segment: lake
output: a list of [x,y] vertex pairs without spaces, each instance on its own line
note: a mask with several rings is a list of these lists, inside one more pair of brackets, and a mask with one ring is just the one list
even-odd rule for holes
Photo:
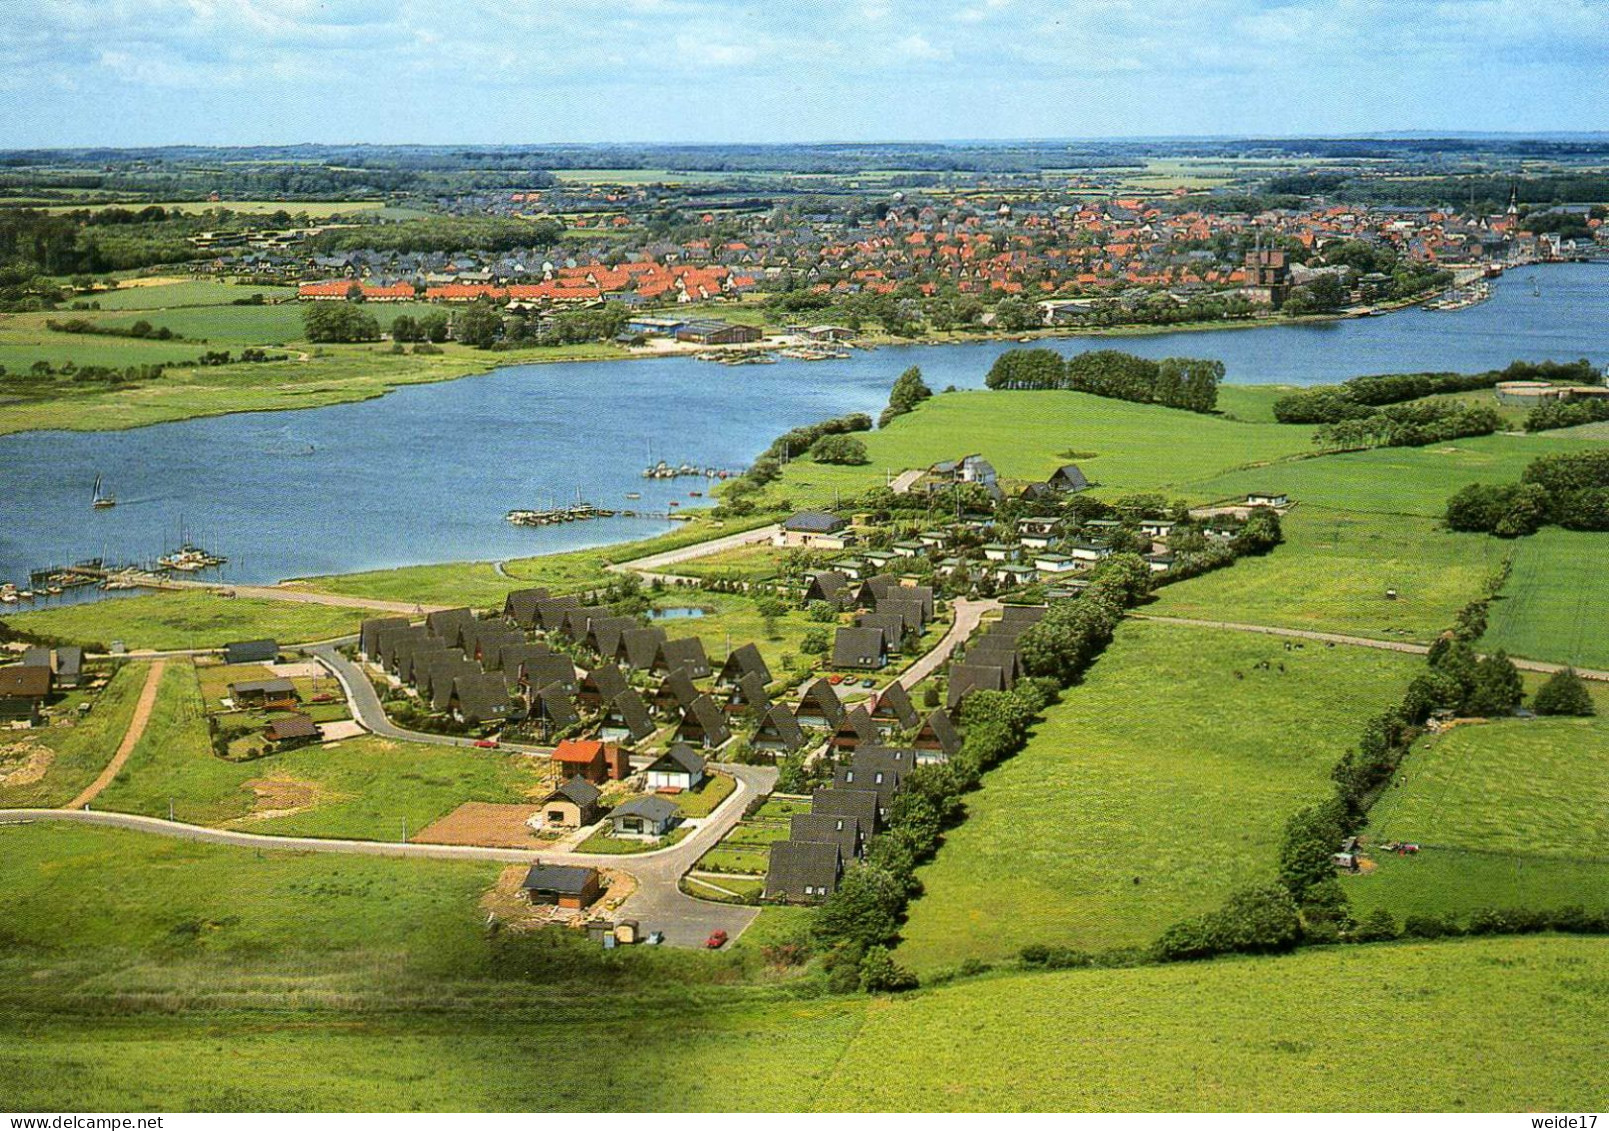
[[[982,342],[857,351],[848,360],[726,367],[682,358],[514,366],[452,382],[403,388],[374,401],[312,409],[208,418],[107,433],[41,432],[0,437],[0,578],[25,582],[29,569],[91,557],[148,561],[178,545],[179,533],[230,558],[221,576],[242,583],[424,563],[529,556],[646,537],[670,527],[664,519],[616,518],[534,528],[514,527],[505,512],[585,500],[599,506],[661,513],[702,503],[703,479],[644,480],[640,472],[651,460],[740,469],[785,429],[852,411],[880,412],[893,379],[908,365],[919,364],[930,387],[980,387],[993,359],[1016,343]],[[1115,347],[1148,357],[1189,356],[1221,359],[1230,383],[1316,384],[1379,372],[1491,369],[1518,358],[1609,361],[1609,264],[1567,264],[1511,271],[1487,303],[1457,312],[1404,311],[1386,316],[1319,324],[1044,341],[1065,354]],[[91,512],[88,501],[98,472],[119,501],[114,509]]]

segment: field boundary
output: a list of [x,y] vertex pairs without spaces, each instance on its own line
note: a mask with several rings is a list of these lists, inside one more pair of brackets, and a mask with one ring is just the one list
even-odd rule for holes
[[75,810],[83,810],[115,779],[142,738],[155,704],[160,683],[166,668],[166,662],[158,659],[150,668],[126,732],[112,759],[96,779],[64,808]]

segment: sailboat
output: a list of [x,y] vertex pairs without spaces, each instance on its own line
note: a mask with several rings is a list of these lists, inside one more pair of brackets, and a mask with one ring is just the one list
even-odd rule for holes
[[97,473],[92,494],[92,509],[108,509],[117,505],[115,496],[102,493],[102,477]]

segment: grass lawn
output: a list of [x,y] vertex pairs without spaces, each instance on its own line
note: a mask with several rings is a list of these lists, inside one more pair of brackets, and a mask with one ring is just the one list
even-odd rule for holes
[[99,311],[71,312],[70,316],[95,318],[101,313],[126,310],[150,310],[208,306],[232,307],[235,302],[260,293],[267,300],[294,300],[298,290],[291,286],[268,286],[237,284],[213,279],[186,279],[174,277],[172,281],[157,285],[123,286],[114,291],[98,292],[80,298],[99,305]]
[[1607,940],[1548,937],[1308,951],[1290,958],[973,980],[872,1008],[815,1103],[822,1109],[1107,1110],[1543,1110],[1603,1108],[1609,1097],[1601,1066],[1601,1034],[1609,1019],[1609,995],[1600,972],[1609,955]]
[[1423,661],[1389,653],[1311,645],[1287,652],[1277,639],[1130,621],[1081,685],[1068,691],[1021,753],[987,775],[981,790],[968,798],[969,818],[948,836],[935,861],[918,871],[926,893],[912,903],[899,955],[918,971],[954,965],[967,958],[996,959],[1014,955],[1027,943],[1054,943],[1092,950],[1149,944],[1171,922],[1216,907],[1231,888],[1272,875],[1284,822],[1292,811],[1327,794],[1330,767],[1357,736],[1361,718],[1394,702]]
[[[58,1110],[66,1100],[97,1110],[511,1110],[530,1103],[530,1082],[505,1070],[512,1059],[539,1060],[561,1042],[570,1053],[543,1073],[544,1110],[594,1110],[605,1093],[629,1109],[1270,1109],[1595,1110],[1608,1101],[1598,1056],[1609,1007],[1597,970],[1609,957],[1605,940],[1534,936],[1323,950],[1293,956],[1136,969],[988,976],[894,1000],[798,997],[758,960],[761,946],[793,936],[805,913],[768,908],[738,943],[720,954],[642,947],[603,952],[566,932],[487,933],[477,900],[499,874],[497,865],[252,852],[102,829],[39,825],[0,829],[0,902],[7,945],[0,952],[0,1007],[12,1023],[0,1035],[10,1103],[21,1110]],[[646,1074],[643,1066],[681,1057],[721,1070]],[[1058,1048],[1077,1071],[1045,1071],[1045,1048]],[[72,914],[72,910],[117,904],[118,915]],[[1388,1056],[1378,1048],[1382,1025],[1396,1036]]]
[[237,640],[271,637],[283,644],[332,638],[356,632],[365,610],[306,603],[240,597],[226,598],[205,591],[166,591],[29,612],[8,618],[18,629],[72,643],[105,645],[120,639],[129,649],[171,650],[216,647]]
[[705,818],[731,795],[737,786],[735,780],[730,774],[714,773],[707,776],[697,789],[677,795],[674,799],[683,816],[689,818]]
[[1503,648],[1515,655],[1599,669],[1609,668],[1609,641],[1601,629],[1609,612],[1609,573],[1602,564],[1609,547],[1609,534],[1568,531],[1549,527],[1527,538],[1513,540],[1506,548],[1514,554],[1511,578],[1491,607],[1488,631],[1480,644],[1487,649]]
[[97,808],[162,816],[172,810],[177,820],[215,826],[228,825],[261,833],[391,840],[413,833],[467,801],[524,802],[545,782],[544,767],[528,758],[494,752],[400,742],[368,735],[326,747],[304,747],[238,763],[217,758],[209,741],[196,671],[191,665],[172,662],[164,676],[157,703],[145,735],[118,776],[96,802]]
[[[80,719],[58,721],[49,727],[0,736],[0,748],[12,748],[0,772],[12,780],[0,786],[0,807],[60,806],[70,801],[99,775],[111,760],[126,733],[147,674],[147,664],[133,663],[122,666],[106,687],[92,700],[93,706],[89,714]],[[41,750],[50,751],[50,760],[37,780],[27,781],[14,776],[31,757],[36,757]]]
[[[1450,533],[1428,518],[1374,515],[1298,505],[1282,522],[1286,542],[1265,556],[1239,559],[1233,567],[1163,587],[1141,613],[1338,632],[1386,639],[1431,640],[1450,624],[1458,609],[1481,594],[1481,586],[1515,544],[1484,536]],[[1387,589],[1397,590],[1397,600],[1386,599]]]
[[862,436],[871,462],[865,467],[838,467],[801,460],[790,464],[769,493],[805,506],[832,502],[835,491],[847,496],[883,482],[885,471],[927,466],[973,452],[984,454],[1006,479],[1041,480],[1067,459],[1061,454],[1070,451],[1095,453],[1075,460],[1105,494],[1151,491],[1205,498],[1213,497],[1199,485],[1240,467],[1281,459],[1311,449],[1311,428],[1236,421],[1065,391],[963,391],[936,396],[882,430]]

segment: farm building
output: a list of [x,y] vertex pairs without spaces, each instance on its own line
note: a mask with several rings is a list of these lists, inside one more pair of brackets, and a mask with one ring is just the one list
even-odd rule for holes
[[594,902],[600,893],[600,878],[597,870],[589,867],[559,866],[537,863],[532,866],[521,886],[532,903],[554,905],[568,909],[582,909]]
[[680,341],[711,345],[741,344],[759,341],[764,336],[758,327],[731,323],[712,319],[695,319],[687,322],[675,331],[675,339]]
[[224,646],[223,656],[225,664],[272,663],[277,661],[279,649],[276,641],[269,639],[229,643]]
[[264,738],[276,747],[281,749],[318,742],[322,737],[321,728],[308,716],[297,711],[270,721],[264,731]]

